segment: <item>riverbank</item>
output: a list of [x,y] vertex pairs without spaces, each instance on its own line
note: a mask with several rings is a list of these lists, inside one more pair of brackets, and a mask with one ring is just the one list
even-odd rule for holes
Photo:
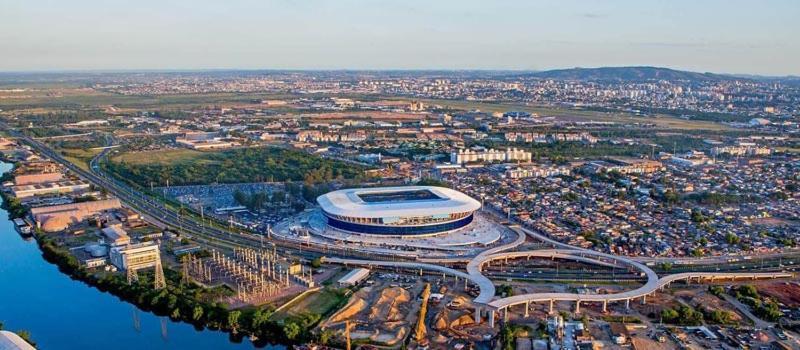
[[[206,288],[185,280],[179,272],[169,269],[164,269],[167,287],[156,291],[152,287],[153,273],[141,273],[139,282],[129,285],[123,274],[104,271],[86,269],[63,243],[53,236],[37,230],[34,234],[35,241],[45,261],[55,265],[59,271],[75,281],[79,281],[100,291],[108,293],[143,310],[158,316],[167,317],[172,321],[187,323],[199,332],[204,329],[226,332],[230,341],[234,343],[242,343],[245,337],[250,337],[255,345],[260,347],[272,344],[288,344],[304,342],[313,339],[311,331],[319,317],[307,317],[276,322],[269,319],[272,314],[272,307],[255,307],[231,310],[225,304],[214,301],[234,292],[225,287]],[[25,216],[28,210],[14,198],[3,192],[2,197],[2,206],[11,219]],[[5,171],[1,177],[5,180],[12,180],[9,163],[3,163]],[[59,297],[55,291],[52,297]]]
[[268,344],[298,344],[310,341],[325,341],[311,332],[325,315],[308,313],[276,321],[271,319],[274,310],[270,307],[256,307],[229,310],[225,304],[212,302],[223,294],[231,291],[224,288],[209,289],[184,280],[179,272],[165,268],[166,288],[156,290],[151,287],[153,278],[152,273],[142,273],[138,283],[129,285],[123,276],[117,273],[104,273],[89,271],[70,253],[45,234],[37,231],[34,235],[46,261],[57,265],[59,270],[72,278],[83,282],[104,292],[108,292],[129,303],[160,316],[167,316],[174,321],[181,321],[192,325],[199,330],[205,328],[227,332],[232,342],[240,342],[246,337],[251,337],[255,346],[264,346]]

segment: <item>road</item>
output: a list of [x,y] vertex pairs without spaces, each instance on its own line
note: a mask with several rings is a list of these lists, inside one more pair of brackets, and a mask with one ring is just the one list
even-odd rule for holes
[[[351,265],[368,266],[401,267],[436,271],[462,278],[467,278],[479,288],[479,295],[473,299],[476,322],[481,319],[481,309],[485,307],[489,313],[489,323],[494,326],[494,311],[502,311],[516,305],[543,302],[570,301],[576,303],[576,313],[579,313],[581,303],[590,302],[602,303],[604,311],[609,302],[625,301],[627,307],[632,299],[641,299],[643,304],[648,296],[676,281],[713,281],[723,279],[734,279],[791,278],[792,274],[777,272],[760,273],[756,272],[687,272],[668,275],[660,278],[653,270],[641,263],[630,258],[575,247],[554,249],[544,249],[524,251],[506,251],[521,246],[531,231],[512,225],[512,229],[519,236],[514,242],[487,250],[470,260],[467,265],[467,273],[445,267],[435,259],[428,259],[424,262],[413,262],[395,263],[371,259],[367,260],[353,259],[325,258],[325,262]],[[524,258],[530,257],[568,260],[603,266],[624,267],[637,271],[646,278],[646,282],[638,288],[618,293],[609,294],[547,293],[531,293],[496,299],[494,283],[482,272],[483,267],[493,261]],[[450,259],[440,259],[449,262]]]
[[92,160],[89,165],[90,172],[79,167],[65,159],[58,153],[38,141],[6,127],[10,134],[29,146],[40,154],[62,165],[83,179],[119,198],[124,204],[137,212],[154,224],[164,228],[168,228],[188,235],[197,242],[210,248],[222,250],[229,250],[234,247],[259,247],[266,248],[279,247],[283,250],[304,257],[313,257],[332,253],[347,256],[376,256],[373,252],[367,253],[356,250],[346,249],[333,245],[304,246],[302,242],[296,242],[272,238],[268,239],[261,235],[241,231],[237,232],[220,228],[210,224],[202,223],[197,219],[173,209],[143,193],[136,190],[118,180],[108,176],[101,171],[98,164],[98,160],[106,156],[110,149],[105,149]]
[[[514,305],[545,301],[575,301],[578,309],[581,302],[603,302],[616,301],[643,298],[676,280],[727,278],[776,278],[793,276],[785,273],[751,273],[691,272],[669,275],[659,279],[654,271],[640,262],[629,258],[566,245],[522,227],[511,226],[518,236],[514,242],[501,246],[487,249],[468,261],[466,273],[441,266],[453,259],[430,259],[428,263],[375,260],[375,252],[337,249],[336,245],[303,247],[302,243],[273,239],[265,240],[263,236],[241,232],[237,233],[201,223],[174,210],[121,182],[107,176],[99,170],[98,160],[106,156],[109,149],[104,150],[90,162],[90,171],[85,171],[65,159],[61,155],[37,141],[7,128],[11,133],[41,154],[61,164],[79,176],[116,196],[128,206],[145,216],[163,225],[191,235],[196,240],[208,246],[223,249],[234,247],[265,247],[265,242],[299,254],[312,252],[318,254],[338,253],[344,256],[369,257],[364,260],[329,258],[328,262],[368,265],[409,267],[437,271],[469,279],[480,287],[480,295],[473,301],[478,307],[475,312],[480,315],[480,306],[487,306],[490,310],[490,320],[494,319],[494,310],[506,309]],[[647,282],[637,289],[614,294],[534,293],[493,300],[495,288],[492,281],[482,273],[482,266],[495,260],[520,258],[521,257],[545,257],[565,259],[607,266],[626,266],[639,271],[647,277]],[[524,244],[526,236],[551,244],[562,249],[551,249],[502,253]],[[397,260],[403,257],[390,257]]]

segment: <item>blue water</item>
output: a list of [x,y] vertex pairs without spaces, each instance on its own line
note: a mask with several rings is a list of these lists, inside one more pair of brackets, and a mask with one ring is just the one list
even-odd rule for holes
[[[231,342],[227,333],[208,330],[198,331],[191,325],[177,322],[142,311],[110,294],[102,292],[79,281],[75,281],[58,271],[57,267],[44,260],[34,240],[25,241],[15,230],[5,210],[0,209],[0,322],[4,323],[6,331],[28,330],[40,349],[96,349],[101,348],[125,350],[158,349],[252,349],[256,348],[247,339],[238,344]],[[0,163],[0,173],[10,170],[11,164]],[[285,349],[285,346],[268,346],[264,349]]]

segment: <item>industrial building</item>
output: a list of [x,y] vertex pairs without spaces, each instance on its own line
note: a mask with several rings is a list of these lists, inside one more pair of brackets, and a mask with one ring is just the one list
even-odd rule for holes
[[11,188],[13,195],[17,198],[25,198],[40,195],[51,194],[70,193],[89,189],[91,184],[81,181],[67,180],[65,181],[60,181],[28,184],[24,185],[16,185]]
[[158,245],[152,242],[147,242],[143,243],[122,246],[112,247],[109,252],[109,257],[112,264],[121,270],[126,270],[130,268],[139,269],[153,267],[160,263],[160,254]]
[[91,216],[104,211],[122,208],[119,199],[112,199],[86,202],[66,204],[42,207],[33,208],[29,211],[31,216],[39,228],[46,232],[56,232],[61,231],[67,228],[72,224],[79,222]]
[[102,229],[101,231],[106,238],[107,243],[114,246],[126,245],[131,243],[131,239],[125,230],[122,229],[120,225],[114,225]]
[[347,287],[356,285],[365,279],[369,276],[370,270],[365,268],[356,268],[351,271],[347,274],[341,278],[337,282],[340,287]]

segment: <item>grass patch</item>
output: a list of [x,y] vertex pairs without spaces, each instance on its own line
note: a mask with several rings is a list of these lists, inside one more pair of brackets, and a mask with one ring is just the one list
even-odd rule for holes
[[274,147],[254,147],[205,152],[183,149],[149,152],[123,153],[102,164],[106,169],[120,178],[142,186],[153,184],[160,186],[167,185],[192,185],[216,183],[235,183],[273,181],[278,182],[289,181],[303,181],[307,184],[326,184],[333,180],[362,180],[364,167],[356,166],[339,161],[327,159],[300,151]]
[[[495,112],[522,111],[548,116],[577,120],[587,120],[622,123],[651,123],[664,128],[687,130],[699,129],[704,130],[730,130],[731,128],[723,124],[707,121],[687,120],[663,114],[657,114],[650,117],[641,117],[630,113],[593,111],[581,109],[572,109],[537,106],[531,106],[513,103],[498,103],[474,101],[454,100],[422,99],[424,103],[444,106],[448,108],[466,110],[478,110],[491,113]],[[394,99],[396,100],[411,101],[407,99]]]
[[178,162],[186,162],[199,160],[201,158],[205,156],[204,152],[188,149],[170,149],[168,150],[164,150],[144,152],[135,152],[125,153],[115,156],[111,159],[114,162],[123,162],[134,165],[157,164],[166,165]]
[[89,163],[93,157],[94,157],[103,150],[97,149],[59,149],[59,151],[64,158],[70,162],[74,164],[84,170],[89,171]]
[[605,316],[602,316],[601,319],[607,322],[616,322],[633,324],[637,324],[642,323],[641,319],[637,318],[637,317],[621,315],[609,315]]
[[336,307],[340,305],[344,297],[342,291],[338,289],[328,287],[317,291],[309,293],[300,299],[292,302],[292,304],[273,315],[273,320],[280,321],[292,317],[299,317],[306,314],[326,315],[333,311]]

